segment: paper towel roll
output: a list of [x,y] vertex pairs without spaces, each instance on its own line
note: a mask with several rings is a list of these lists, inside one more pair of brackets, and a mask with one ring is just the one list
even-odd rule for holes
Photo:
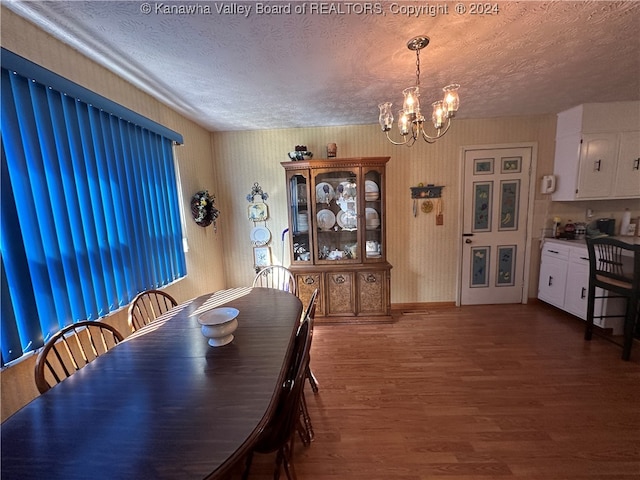
[[620,233],[618,233],[622,236],[627,236],[628,234],[629,227],[630,223],[630,213],[629,209],[625,209],[625,212],[623,213],[622,220],[620,226]]

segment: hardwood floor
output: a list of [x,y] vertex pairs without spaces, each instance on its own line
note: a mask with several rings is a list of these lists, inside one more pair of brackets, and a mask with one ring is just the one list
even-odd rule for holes
[[[620,359],[622,348],[595,335],[591,343],[583,340],[584,323],[547,305],[534,302],[530,305],[442,307],[400,316],[395,323],[364,325],[317,325],[314,333],[311,364],[321,389],[315,396],[307,384],[306,395],[315,431],[315,440],[308,449],[297,441],[294,464],[299,479],[332,480],[465,480],[512,478],[522,480],[603,480],[640,479],[640,345],[636,341],[629,363]],[[272,478],[273,455],[256,455],[250,478],[258,480]]]

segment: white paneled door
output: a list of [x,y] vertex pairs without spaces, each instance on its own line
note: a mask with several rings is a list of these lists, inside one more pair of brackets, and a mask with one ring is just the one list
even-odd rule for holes
[[523,298],[526,245],[527,216],[532,155],[532,147],[469,150],[465,152],[464,161],[462,261],[460,303],[464,305],[480,304],[521,303]]

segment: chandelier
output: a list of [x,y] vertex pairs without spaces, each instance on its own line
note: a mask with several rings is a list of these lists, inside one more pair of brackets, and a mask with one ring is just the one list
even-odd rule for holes
[[408,49],[416,52],[416,82],[415,87],[410,87],[403,90],[404,100],[403,109],[398,112],[398,127],[403,140],[398,142],[391,139],[388,132],[392,129],[394,117],[391,111],[392,102],[379,103],[379,122],[389,141],[395,145],[401,145],[412,146],[420,136],[428,143],[433,143],[448,131],[451,121],[459,107],[458,84],[452,84],[443,88],[444,98],[432,104],[432,121],[435,131],[435,135],[429,135],[425,130],[425,118],[421,113],[419,100],[420,92],[420,51],[429,44],[429,38],[425,36],[416,36],[407,43]]

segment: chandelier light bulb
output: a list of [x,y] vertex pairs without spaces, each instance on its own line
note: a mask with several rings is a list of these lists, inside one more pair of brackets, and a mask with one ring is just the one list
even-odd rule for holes
[[458,90],[460,85],[456,84],[452,84],[447,86],[443,88],[444,94],[444,101],[443,99],[447,115],[447,119],[453,117],[458,109],[459,105],[459,99]]
[[442,128],[445,120],[446,112],[442,101],[437,101],[432,104],[433,109],[432,116],[432,120],[434,127],[438,130]]
[[403,108],[406,114],[410,115],[414,114],[419,115],[419,87],[410,87],[403,90],[404,99]]
[[408,135],[410,128],[410,122],[411,124],[409,117],[405,111],[401,110],[398,113],[398,126],[400,133],[403,137],[407,135]]

